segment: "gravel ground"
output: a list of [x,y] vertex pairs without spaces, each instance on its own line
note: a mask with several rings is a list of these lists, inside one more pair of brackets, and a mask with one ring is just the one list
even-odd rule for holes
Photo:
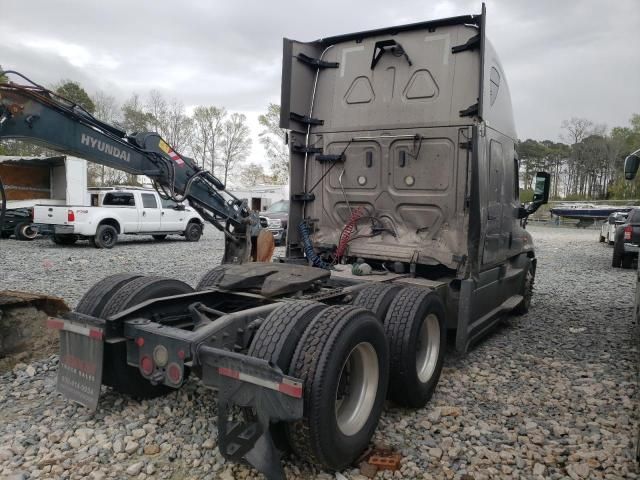
[[[538,270],[532,307],[528,315],[510,318],[464,358],[449,356],[436,394],[426,408],[414,411],[387,406],[374,440],[397,450],[404,456],[400,472],[378,472],[377,478],[472,479],[501,478],[639,478],[632,451],[638,426],[638,326],[632,323],[634,271],[610,268],[611,248],[597,243],[595,230],[531,227],[538,249]],[[215,396],[193,379],[182,389],[164,398],[139,403],[106,390],[95,415],[67,402],[54,391],[57,358],[53,356],[0,375],[0,476],[23,475],[16,478],[219,478],[224,480],[260,477],[246,467],[224,463],[215,445]],[[124,242],[111,251],[99,251],[84,245],[60,248],[42,240],[30,243],[3,241],[0,245],[0,287],[45,292],[62,296],[73,306],[87,288],[101,277],[114,272],[129,271],[171,275],[194,285],[201,273],[191,272],[189,263],[201,265],[201,271],[218,263],[222,252],[220,238],[210,231],[198,245],[175,240],[149,248],[151,242],[141,238]],[[357,468],[336,474],[322,473],[292,458],[285,467],[290,478],[365,479]]]

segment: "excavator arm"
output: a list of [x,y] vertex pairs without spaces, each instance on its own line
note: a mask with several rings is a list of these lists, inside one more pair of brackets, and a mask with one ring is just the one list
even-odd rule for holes
[[225,185],[211,173],[201,168],[191,159],[179,154],[155,132],[146,132],[129,134],[120,128],[98,120],[80,106],[29,80],[15,71],[0,72],[0,78],[7,74],[18,75],[31,84],[0,83],[0,139],[17,139],[29,141],[58,152],[79,157],[98,164],[117,169],[136,175],[144,175],[151,179],[160,196],[179,202],[187,200],[198,213],[225,234],[225,250],[224,263],[241,263],[251,258],[251,237],[257,237],[260,228],[258,215],[250,211],[246,203],[225,190]]

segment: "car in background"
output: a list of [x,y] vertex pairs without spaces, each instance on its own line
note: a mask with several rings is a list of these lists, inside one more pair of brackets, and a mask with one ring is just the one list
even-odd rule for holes
[[634,259],[638,257],[638,252],[640,249],[640,208],[634,208],[628,213],[628,217],[624,223],[616,227],[614,239],[614,244],[612,262],[613,267],[631,268]]
[[261,217],[266,218],[267,220],[267,229],[272,232],[276,244],[281,245],[285,244],[288,224],[289,206],[289,200],[282,200],[272,204],[267,210],[261,213]]
[[614,245],[614,241],[616,229],[618,226],[624,224],[628,216],[628,212],[612,212],[609,216],[602,224],[599,239],[600,243],[606,242],[610,245]]

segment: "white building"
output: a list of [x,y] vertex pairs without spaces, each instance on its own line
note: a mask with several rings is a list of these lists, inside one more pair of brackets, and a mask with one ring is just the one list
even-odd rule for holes
[[289,189],[288,185],[258,185],[253,187],[241,188],[230,188],[229,191],[238,198],[247,199],[249,207],[253,210],[264,211],[271,205],[276,202],[282,200],[288,200],[289,196]]

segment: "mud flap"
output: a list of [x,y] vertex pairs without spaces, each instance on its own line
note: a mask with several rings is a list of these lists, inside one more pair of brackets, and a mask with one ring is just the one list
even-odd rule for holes
[[104,331],[100,328],[92,326],[87,326],[56,318],[48,318],[47,327],[60,330],[60,351],[57,384],[57,390],[69,399],[78,403],[93,411],[97,408],[102,380],[104,343],[103,339]]
[[[248,463],[266,476],[270,480],[278,480],[286,478],[280,460],[280,453],[276,448],[268,427],[272,422],[283,421],[292,421],[303,417],[302,385],[299,380],[284,375],[279,368],[270,364],[264,360],[210,347],[202,346],[198,351],[199,362],[202,367],[202,379],[204,384],[218,389],[218,441],[220,451],[224,457],[235,462],[242,461]],[[245,419],[241,422],[230,422],[228,418],[230,411],[234,406],[245,407],[255,412],[255,419]]]

